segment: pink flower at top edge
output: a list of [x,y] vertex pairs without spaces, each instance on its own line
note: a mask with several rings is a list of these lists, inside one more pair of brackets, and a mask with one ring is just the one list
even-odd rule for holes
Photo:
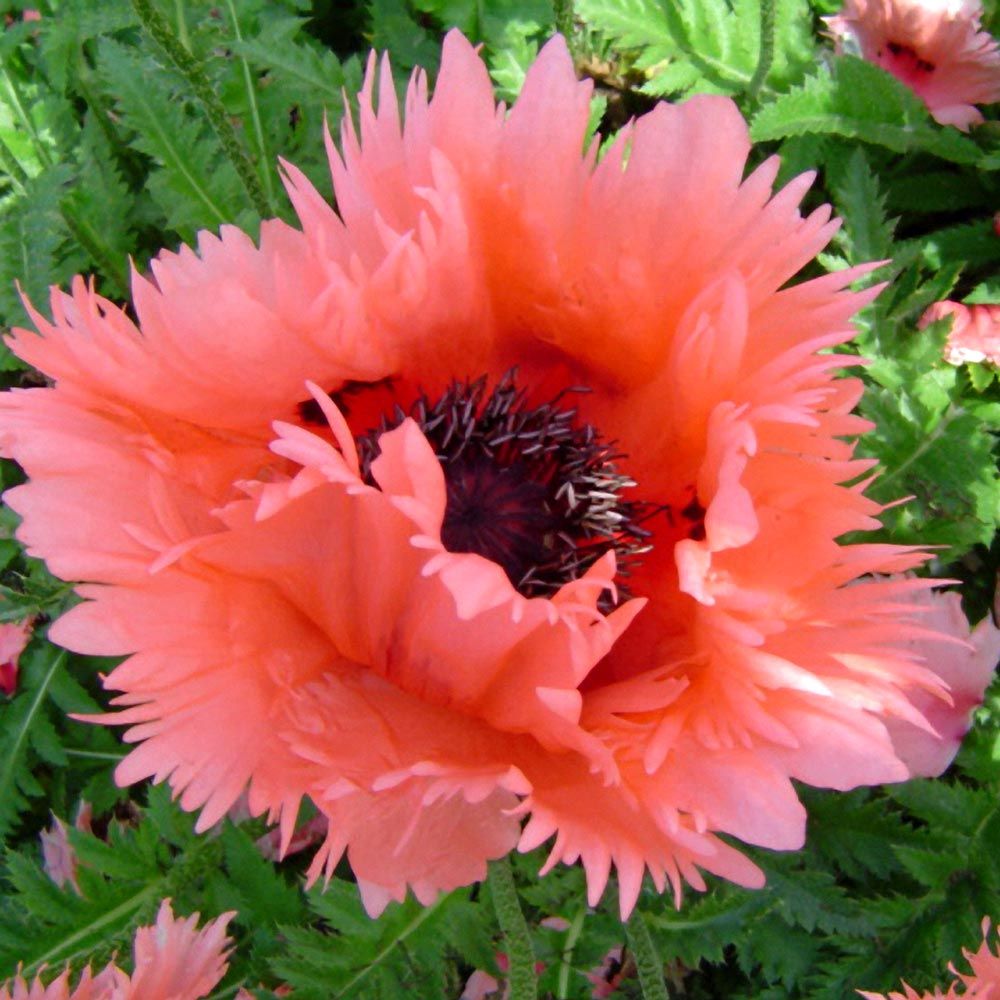
[[825,19],[839,50],[857,54],[886,70],[913,90],[924,102],[937,122],[967,131],[969,127],[982,121],[982,115],[973,105],[1000,101],[1000,53],[995,39],[981,27],[982,8],[977,0],[846,0],[840,14]]
[[983,942],[975,952],[963,948],[963,955],[971,970],[968,974],[962,973],[951,963],[948,968],[956,978],[944,993],[938,988],[921,994],[903,981],[904,993],[894,992],[883,994],[860,990],[856,991],[867,1000],[954,1000],[979,998],[993,1000],[1000,995],[1000,946],[995,942],[994,947],[998,950],[991,950],[989,942],[991,921],[987,916],[982,922]]
[[957,302],[945,300],[934,303],[922,315],[918,326],[923,328],[936,321],[951,317],[952,323],[947,339],[943,356],[948,363],[955,365],[977,362],[984,362],[1000,367],[1000,305],[973,304],[968,306]]
[[10,698],[17,692],[19,676],[19,660],[31,637],[33,624],[31,619],[15,623],[0,623],[0,693]]
[[224,975],[228,966],[226,955],[231,942],[226,936],[226,926],[236,913],[226,913],[197,930],[198,913],[188,917],[174,917],[169,900],[163,900],[154,925],[139,928],[136,932],[133,950],[133,971],[131,976],[112,963],[94,977],[87,968],[75,988],[71,989],[68,969],[45,987],[40,976],[29,984],[21,975],[0,986],[0,1000],[198,1000],[208,995]]
[[582,861],[592,904],[616,873],[621,914],[630,913],[647,871],[658,889],[705,888],[704,871],[753,887],[764,873],[720,834],[779,851],[802,846],[806,819],[793,782],[842,789],[908,778],[886,723],[926,724],[912,696],[947,697],[943,679],[909,652],[927,609],[909,598],[929,582],[891,578],[925,561],[915,548],[838,541],[880,525],[851,441],[869,425],[852,412],[862,390],[834,349],[854,336],[851,318],[879,289],[850,290],[865,267],[792,283],[836,232],[829,207],[800,212],[811,174],[773,191],[779,163],[771,157],[747,175],[749,130],[732,100],[708,95],[657,107],[625,128],[601,158],[585,146],[592,84],[578,81],[561,37],[543,47],[512,109],[497,108],[486,66],[465,37],[448,34],[434,95],[418,70],[401,107],[387,62],[370,61],[357,116],[328,147],[337,210],[289,163],[283,169],[302,228],[265,221],[259,247],[232,226],[155,260],[132,286],[136,322],[79,278],[9,341],[15,354],[46,373],[51,384],[0,396],[0,450],[21,462],[30,478],[5,496],[22,517],[18,537],[84,598],[52,626],[52,639],[80,653],[128,657],[107,676],[115,710],[100,722],[127,724],[132,751],[116,772],[118,781],[165,780],[206,830],[248,789],[248,809],[278,822],[287,847],[305,794],[330,823],[310,875],[328,878],[345,852],[371,914],[412,890],[420,901],[484,877],[489,859],[550,843],[549,866]]

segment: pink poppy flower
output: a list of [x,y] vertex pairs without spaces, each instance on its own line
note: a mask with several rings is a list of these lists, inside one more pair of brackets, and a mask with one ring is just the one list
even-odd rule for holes
[[849,439],[869,426],[851,413],[862,385],[836,374],[843,359],[827,350],[853,336],[849,317],[878,292],[848,290],[866,267],[788,285],[836,231],[827,206],[802,216],[808,174],[774,194],[776,158],[746,176],[748,129],[731,100],[704,96],[658,107],[625,129],[598,162],[595,143],[582,156],[592,85],[579,82],[561,38],[544,47],[510,113],[496,107],[486,66],[460,33],[449,34],[433,99],[418,71],[400,111],[387,63],[370,63],[355,124],[329,149],[337,212],[291,164],[284,170],[303,230],[265,221],[259,247],[233,227],[152,261],[150,277],[132,276],[136,323],[82,280],[52,297],[52,321],[31,310],[39,334],[16,330],[10,347],[55,383],[0,398],[0,445],[31,477],[6,498],[23,517],[19,538],[86,599],[53,625],[52,638],[78,652],[129,657],[106,678],[134,749],[117,771],[118,781],[167,780],[206,830],[248,789],[249,810],[278,821],[287,847],[301,797],[309,794],[330,825],[311,874],[329,874],[345,850],[370,913],[412,890],[421,901],[485,876],[487,860],[553,840],[548,863],[583,861],[593,902],[616,868],[622,914],[631,911],[647,869],[658,888],[704,887],[703,870],[754,887],[764,875],[718,832],[776,850],[801,847],[806,819],[792,780],[838,789],[908,778],[886,724],[892,718],[929,726],[910,698],[919,691],[947,700],[946,683],[908,651],[924,609],[907,596],[929,583],[873,577],[914,568],[925,556],[905,547],[837,543],[842,534],[878,526]]
[[[466,982],[460,1000],[486,1000],[491,997],[497,1000],[507,1000],[510,994],[510,984],[506,981],[502,981],[482,970],[475,970]],[[508,956],[501,952],[495,955],[497,967],[501,973],[507,973],[510,962]],[[539,975],[545,970],[544,962],[536,962],[534,967],[535,975]]]
[[17,692],[19,675],[19,660],[32,635],[32,620],[27,620],[22,622],[12,623],[0,623],[0,691],[7,697],[11,697]]
[[133,972],[130,976],[112,963],[95,976],[87,968],[75,988],[71,989],[69,969],[45,987],[39,977],[29,984],[20,975],[0,987],[0,1000],[198,1000],[208,995],[224,975],[228,966],[226,955],[230,942],[224,933],[235,912],[226,913],[197,930],[198,913],[186,918],[173,916],[169,900],[163,900],[154,925],[139,928],[135,935],[133,951]]
[[989,305],[975,304],[970,306],[947,300],[934,303],[922,315],[919,325],[922,329],[931,323],[951,316],[952,321],[943,356],[948,363],[955,365],[977,362],[986,362],[1000,367],[1000,305]]
[[603,1000],[616,994],[623,979],[623,957],[624,951],[621,946],[615,946],[606,953],[600,966],[586,973],[586,977],[593,987],[591,994],[592,1000]]
[[[984,693],[994,675],[1000,655],[1000,633],[988,615],[971,631],[961,605],[961,598],[956,592],[916,591],[913,599],[928,609],[925,625],[940,634],[932,640],[918,638],[911,641],[908,647],[948,685],[950,698],[946,701],[919,690],[910,697],[930,728],[900,719],[889,720],[887,725],[897,753],[914,776],[935,776],[941,774],[953,760],[971,723],[971,714],[982,702]],[[942,642],[940,636],[951,636],[953,641]]]
[[[65,824],[61,819],[53,815],[53,822],[50,828],[40,834],[44,869],[55,884],[61,888],[67,884],[71,885],[76,893],[80,895],[80,889],[77,879],[77,856],[70,842]],[[88,802],[81,800],[74,823],[75,828],[87,832],[91,832],[92,808]]]
[[903,981],[904,993],[894,992],[883,994],[859,990],[859,994],[867,1000],[956,1000],[960,998],[986,1000],[1000,996],[1000,953],[990,950],[989,941],[991,920],[984,917],[982,924],[983,942],[975,953],[963,948],[964,957],[972,972],[964,975],[951,963],[948,968],[957,978],[944,993],[938,988],[921,994]]
[[966,131],[984,118],[974,105],[1000,101],[1000,54],[996,40],[981,27],[982,8],[978,0],[846,0],[840,14],[824,19],[837,42],[838,50],[855,53],[883,68],[909,87],[923,100],[936,121]]

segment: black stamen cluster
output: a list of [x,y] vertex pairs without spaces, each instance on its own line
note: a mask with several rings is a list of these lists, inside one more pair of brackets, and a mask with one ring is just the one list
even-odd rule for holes
[[530,408],[525,390],[516,387],[513,371],[502,378],[490,392],[486,378],[453,382],[434,403],[421,394],[406,413],[400,405],[357,441],[363,476],[370,480],[371,463],[379,454],[379,436],[412,416],[432,446],[443,468],[447,485],[447,504],[441,539],[450,551],[479,553],[501,565],[516,588],[527,596],[547,596],[581,575],[609,550],[614,550],[624,573],[639,554],[648,550],[650,533],[640,526],[649,513],[647,505],[622,499],[622,491],[636,486],[614,463],[623,456],[590,425],[578,423],[576,410],[565,405],[566,396],[586,389],[568,389],[549,402]]

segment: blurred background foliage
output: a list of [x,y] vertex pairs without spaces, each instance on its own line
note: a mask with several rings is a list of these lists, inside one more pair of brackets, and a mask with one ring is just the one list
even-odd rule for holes
[[[233,223],[255,234],[262,217],[293,217],[281,184],[278,156],[296,163],[322,190],[329,191],[322,123],[335,132],[372,47],[389,50],[400,89],[416,65],[434,75],[444,31],[454,25],[481,44],[500,99],[514,101],[538,46],[558,28],[568,36],[580,75],[594,80],[593,124],[602,138],[662,100],[704,91],[732,95],[750,122],[755,163],[775,152],[782,156],[782,182],[807,169],[819,175],[808,205],[831,200],[844,225],[814,271],[888,260],[866,280],[891,283],[860,318],[856,350],[870,359],[861,411],[880,427],[859,446],[883,471],[871,494],[881,501],[914,498],[884,515],[883,540],[939,545],[930,573],[963,581],[966,610],[974,622],[991,611],[1000,551],[995,539],[1000,510],[996,457],[1000,388],[989,366],[950,367],[940,359],[946,323],[917,332],[919,316],[936,299],[999,303],[1000,124],[994,115],[970,136],[937,126],[906,87],[859,59],[834,56],[819,19],[836,6],[820,0],[576,0],[365,0],[70,0],[3,4],[0,43],[0,326],[25,322],[19,289],[44,310],[48,287],[90,273],[104,294],[126,304],[130,265],[142,270],[160,248],[195,242],[198,230]],[[502,977],[502,941],[487,885],[452,893],[427,910],[410,901],[368,921],[344,868],[326,892],[304,892],[301,854],[276,864],[260,856],[261,823],[226,824],[204,838],[161,788],[116,789],[111,771],[123,752],[114,734],[67,717],[101,710],[100,661],[70,657],[45,642],[44,628],[73,598],[12,540],[16,517],[5,509],[0,520],[0,617],[37,622],[15,696],[0,702],[0,833],[7,839],[0,870],[0,975],[108,959],[168,894],[179,912],[236,910],[237,951],[218,998],[233,996],[241,983],[265,998],[285,984],[301,997],[458,997],[475,968]],[[808,846],[796,855],[753,853],[770,878],[759,893],[713,882],[707,894],[688,893],[680,909],[647,889],[641,918],[665,971],[663,996],[693,998],[845,998],[857,987],[888,990],[904,975],[917,988],[942,980],[946,963],[977,942],[982,915],[1000,918],[1000,694],[991,694],[958,761],[944,779],[841,795],[802,789],[810,814]],[[609,949],[623,948],[603,974],[621,979],[616,997],[641,996],[635,960],[613,899],[588,909],[580,870],[564,867],[538,881],[539,854],[516,859],[515,876],[539,968],[540,997],[588,998]],[[38,836],[54,815],[70,820],[82,798],[94,804],[94,832],[72,831],[83,895],[56,887],[42,870]],[[38,377],[0,349],[0,376],[5,386],[30,385]],[[18,482],[18,469],[4,464],[3,487]],[[985,23],[1000,29],[994,3]]]

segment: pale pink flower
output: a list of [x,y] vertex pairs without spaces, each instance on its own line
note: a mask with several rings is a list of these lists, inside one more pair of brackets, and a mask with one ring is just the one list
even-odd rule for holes
[[17,691],[19,675],[19,660],[31,637],[33,623],[31,619],[15,623],[0,623],[0,693],[11,698]]
[[495,998],[499,997],[503,988],[500,982],[492,975],[482,970],[475,970],[469,977],[465,984],[460,1000],[486,1000],[491,997]]
[[[53,814],[53,822],[49,829],[40,834],[43,856],[43,868],[55,884],[61,888],[67,884],[71,885],[76,893],[80,895],[80,889],[77,879],[77,856],[69,840],[65,823]],[[74,823],[76,829],[86,832],[91,832],[92,808],[88,802],[81,800]]]
[[[460,1000],[486,1000],[490,998],[497,1000],[507,1000],[510,994],[510,982],[502,981],[482,970],[475,970],[470,976],[465,985]],[[510,962],[508,956],[502,952],[498,952],[495,957],[497,966],[501,973],[506,973],[509,969]],[[535,976],[540,975],[544,970],[545,966],[543,962],[536,962],[534,966]]]
[[169,900],[163,900],[154,925],[138,928],[135,937],[133,951],[133,972],[131,976],[112,963],[94,977],[87,968],[75,988],[71,989],[69,969],[45,987],[40,976],[29,984],[20,974],[0,988],[0,1000],[198,1000],[208,995],[224,975],[228,966],[226,956],[230,942],[225,933],[227,925],[235,913],[226,913],[205,925],[201,930],[197,929],[198,914],[174,918]]
[[837,41],[839,50],[858,54],[889,72],[913,90],[923,100],[937,122],[965,130],[984,119],[974,105],[1000,101],[1000,54],[996,40],[981,27],[982,8],[978,0],[846,0],[840,14],[824,19]]
[[593,987],[591,994],[592,1000],[603,1000],[616,994],[622,981],[622,970],[623,948],[619,946],[615,946],[606,953],[600,966],[586,973],[586,977]]
[[954,301],[945,300],[934,303],[926,310],[919,321],[921,329],[934,322],[951,316],[952,320],[943,355],[948,364],[957,365],[982,361],[1000,367],[1000,305],[973,304],[968,306]]
[[925,721],[918,724],[901,719],[889,720],[887,726],[897,753],[915,776],[938,776],[950,765],[971,723],[971,714],[982,702],[984,693],[993,678],[1000,656],[1000,631],[988,615],[972,630],[962,609],[960,595],[955,592],[915,590],[911,599],[928,610],[923,624],[932,632],[929,637],[913,638],[908,644],[910,651],[940,677],[948,686],[948,699],[937,698],[925,691],[915,691],[910,699]]

